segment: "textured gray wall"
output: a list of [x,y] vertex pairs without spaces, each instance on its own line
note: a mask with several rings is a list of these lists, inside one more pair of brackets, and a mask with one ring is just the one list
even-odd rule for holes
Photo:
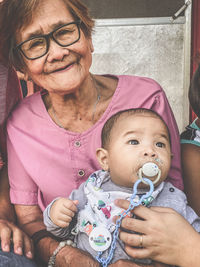
[[120,74],[128,74],[139,75],[153,78],[161,84],[167,95],[170,103],[175,115],[180,131],[182,131],[187,123],[184,118],[188,116],[183,116],[184,110],[185,95],[184,88],[184,44],[185,24],[172,24],[170,25],[156,25],[134,26],[116,26],[96,27],[95,33],[93,37],[93,42],[95,50],[93,54],[93,63],[91,71],[94,73],[103,74],[107,73]]

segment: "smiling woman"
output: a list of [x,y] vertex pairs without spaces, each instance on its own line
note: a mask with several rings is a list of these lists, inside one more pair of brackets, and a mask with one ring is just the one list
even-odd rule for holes
[[[7,126],[8,137],[7,142],[11,201],[15,206],[20,227],[34,239],[37,253],[44,262],[48,262],[49,258],[58,246],[58,242],[44,230],[42,211],[56,197],[69,195],[71,191],[83,183],[92,172],[100,168],[95,155],[96,148],[100,146],[101,140],[100,136],[103,124],[108,118],[118,111],[130,108],[142,107],[155,110],[168,125],[172,139],[172,151],[174,155],[168,179],[176,186],[182,189],[182,182],[180,168],[180,160],[179,137],[176,123],[163,90],[155,81],[146,78],[131,76],[95,75],[90,73],[90,67],[92,63],[92,53],[94,49],[91,38],[94,22],[88,14],[87,8],[78,0],[4,0],[0,7],[0,48],[2,60],[24,73],[25,77],[32,80],[44,90],[22,100],[10,117]],[[57,255],[55,263],[59,266],[79,266],[83,264],[87,266],[98,266],[97,262],[88,255],[77,249],[65,246]]]

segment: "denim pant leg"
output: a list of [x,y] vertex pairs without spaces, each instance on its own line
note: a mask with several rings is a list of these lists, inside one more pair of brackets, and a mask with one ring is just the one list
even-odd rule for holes
[[0,267],[37,267],[36,263],[35,263],[31,260],[28,259],[24,256],[17,255],[13,252],[3,252],[0,247]]

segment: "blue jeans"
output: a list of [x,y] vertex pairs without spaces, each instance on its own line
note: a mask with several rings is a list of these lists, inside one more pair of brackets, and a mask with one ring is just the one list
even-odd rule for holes
[[0,267],[37,267],[38,265],[31,260],[28,259],[24,256],[17,255],[13,252],[3,252],[0,247]]

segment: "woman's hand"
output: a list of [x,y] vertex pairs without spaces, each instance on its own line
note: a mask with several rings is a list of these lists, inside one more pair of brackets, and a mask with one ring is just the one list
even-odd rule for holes
[[[200,236],[184,218],[172,209],[159,207],[148,208],[141,206],[134,208],[134,213],[142,219],[142,220],[131,218],[125,218],[122,222],[122,227],[129,230],[141,233],[143,234],[142,242],[143,248],[134,248],[133,246],[139,247],[141,243],[141,239],[140,235],[128,233],[123,231],[120,232],[120,238],[125,244],[125,250],[131,257],[138,258],[150,258],[156,261],[162,262],[167,264],[176,265],[183,267],[196,267],[200,266],[200,255],[199,251],[200,247]],[[118,200],[114,203],[122,208],[127,209],[129,205],[129,202],[125,200]]]
[[24,254],[27,258],[33,258],[33,245],[31,239],[13,223],[6,220],[0,219],[0,233],[1,245],[2,251],[7,252],[11,251],[10,250],[11,243],[13,243],[13,248],[15,253],[20,255]]
[[67,266],[74,267],[80,266],[89,267],[100,267],[100,264],[96,261],[94,259],[89,253],[83,251],[72,247],[66,246],[60,251],[56,257],[56,266],[59,267],[69,267]]
[[13,206],[10,201],[9,194],[9,187],[7,169],[5,165],[2,171],[1,169],[0,176],[0,231],[1,247],[3,251],[8,252],[10,251],[11,245],[13,242],[13,248],[15,253],[20,255],[24,254],[25,256],[29,258],[33,258],[33,246],[32,242],[28,236],[20,229],[15,225],[16,220],[15,213]]

